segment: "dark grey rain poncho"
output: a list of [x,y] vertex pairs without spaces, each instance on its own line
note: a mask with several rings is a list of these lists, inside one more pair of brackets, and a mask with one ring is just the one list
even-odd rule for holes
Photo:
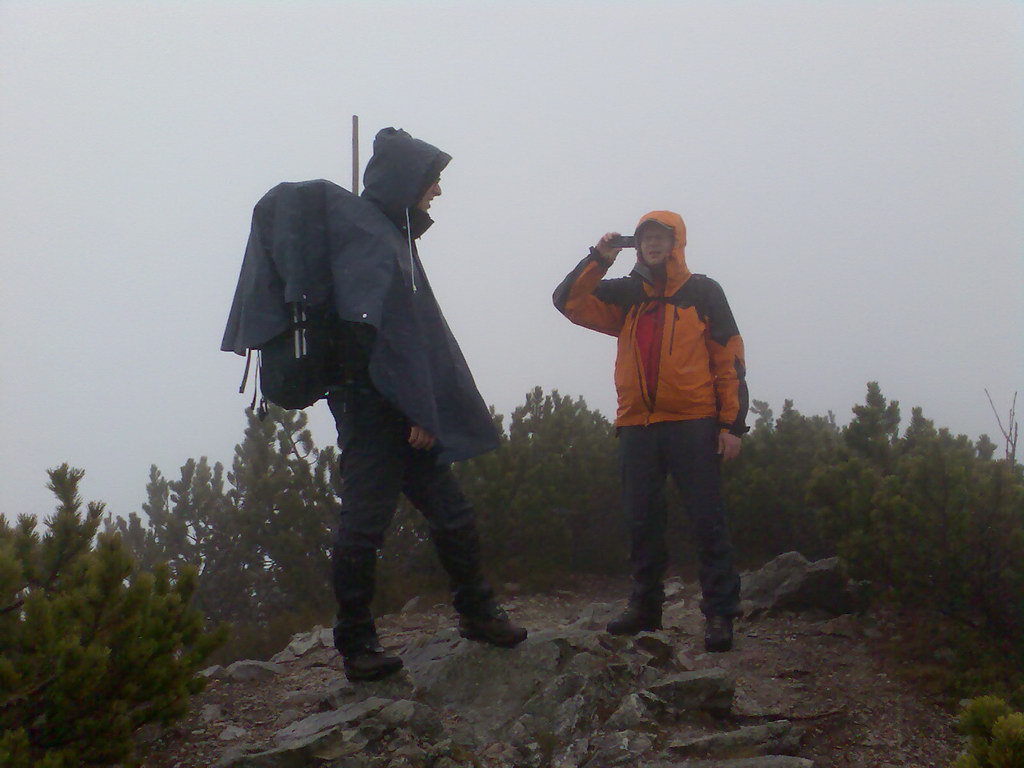
[[364,192],[359,197],[326,180],[278,184],[255,207],[250,235],[221,350],[245,354],[290,328],[292,302],[315,307],[333,306],[341,321],[367,324],[376,330],[369,358],[370,377],[377,390],[414,423],[437,437],[439,463],[463,460],[495,448],[499,442],[490,415],[463,356],[437,304],[417,254],[414,242],[433,222],[416,204],[451,159],[448,155],[400,130],[385,128],[376,135],[373,155],[364,173]]

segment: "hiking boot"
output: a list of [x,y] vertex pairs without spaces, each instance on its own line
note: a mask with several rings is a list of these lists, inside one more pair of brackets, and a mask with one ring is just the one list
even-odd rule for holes
[[343,657],[344,671],[349,681],[355,682],[380,680],[400,670],[403,666],[402,660],[398,657],[387,653],[376,639],[347,650]]
[[512,648],[526,639],[528,634],[527,630],[514,624],[503,609],[495,607],[485,613],[481,614],[460,614],[459,631],[461,636],[468,639],[500,647]]
[[662,629],[662,613],[660,605],[645,604],[631,600],[622,614],[610,622],[606,627],[606,631],[614,635],[634,635],[644,631],[657,631]]
[[731,617],[725,616],[712,616],[707,619],[705,631],[705,650],[711,652],[723,652],[731,650],[733,641],[733,630]]

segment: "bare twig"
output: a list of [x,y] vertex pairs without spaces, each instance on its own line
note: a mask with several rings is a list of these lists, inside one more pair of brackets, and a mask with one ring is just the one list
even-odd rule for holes
[[986,387],[985,392],[997,421],[1000,431],[1003,435],[1005,446],[1005,455],[1011,466],[1015,464],[1017,443],[1019,431],[1019,425],[1016,419],[1016,409],[1017,391],[1014,394],[1009,414],[1007,427],[1004,427],[990,394]]

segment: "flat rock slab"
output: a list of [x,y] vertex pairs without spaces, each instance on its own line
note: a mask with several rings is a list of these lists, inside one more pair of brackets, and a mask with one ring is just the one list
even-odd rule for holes
[[677,710],[702,710],[717,714],[726,714],[730,711],[735,689],[735,682],[731,675],[721,669],[715,668],[679,673],[662,678],[648,686],[647,690]]
[[747,757],[755,755],[793,755],[799,746],[801,732],[788,721],[782,720],[700,737],[673,740],[667,747],[668,751],[681,756],[706,757],[727,757],[738,752]]
[[375,714],[391,704],[393,700],[371,697],[364,700],[352,702],[338,709],[308,716],[278,731],[274,738],[281,743],[305,739],[310,736],[326,733],[350,724],[370,715]]
[[[672,764],[672,768],[814,768],[815,764],[812,760],[789,756],[780,756],[775,755],[728,760],[706,760],[688,761]],[[670,768],[666,763],[660,766],[653,765],[649,768]]]
[[516,710],[539,690],[542,684],[558,671],[562,650],[552,637],[532,636],[514,649],[496,648],[462,639],[455,631],[446,631],[406,649],[401,656],[418,694],[423,700],[452,707],[468,714],[475,711]]

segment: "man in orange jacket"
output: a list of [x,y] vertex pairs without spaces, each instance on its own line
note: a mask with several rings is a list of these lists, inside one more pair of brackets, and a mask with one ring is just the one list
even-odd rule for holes
[[740,582],[734,563],[721,496],[720,463],[738,456],[748,404],[742,340],[721,286],[712,279],[689,271],[685,260],[686,227],[678,213],[657,210],[642,217],[635,231],[638,263],[626,278],[602,279],[622,248],[616,247],[618,233],[607,233],[556,289],[553,298],[556,307],[574,323],[619,338],[614,376],[619,404],[615,423],[620,444],[624,504],[631,529],[632,590],[626,611],[607,626],[614,635],[661,629],[664,572],[667,566],[665,480],[670,473],[683,495],[697,537],[703,598],[701,608],[706,617],[705,646],[708,651],[726,651],[732,647],[732,619],[738,612]]

